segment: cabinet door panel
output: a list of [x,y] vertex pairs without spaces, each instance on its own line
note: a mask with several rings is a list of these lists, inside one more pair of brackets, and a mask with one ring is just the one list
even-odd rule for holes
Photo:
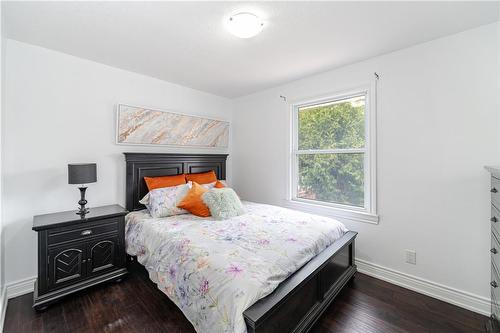
[[88,262],[87,266],[89,275],[98,274],[106,270],[115,269],[119,264],[118,260],[119,258],[118,254],[119,250],[118,245],[118,236],[117,235],[109,237],[103,239],[92,241],[88,243]]
[[72,244],[65,246],[53,248],[49,250],[49,272],[48,276],[49,280],[48,283],[50,289],[62,287],[67,284],[70,284],[85,277],[86,272],[85,269],[86,246],[82,243],[80,244]]

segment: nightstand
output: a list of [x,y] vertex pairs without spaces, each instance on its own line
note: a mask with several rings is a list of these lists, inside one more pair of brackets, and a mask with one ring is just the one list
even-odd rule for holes
[[126,210],[118,204],[91,208],[89,213],[81,217],[74,211],[70,211],[34,216],[32,229],[38,233],[38,277],[35,283],[33,307],[38,310],[42,310],[50,304],[63,297],[86,288],[111,280],[119,280],[127,274],[124,232]]

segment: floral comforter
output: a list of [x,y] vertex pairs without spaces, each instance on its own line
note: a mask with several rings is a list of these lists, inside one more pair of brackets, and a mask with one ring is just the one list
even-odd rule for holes
[[149,272],[151,278],[166,295],[179,307],[199,333],[247,332],[242,313],[254,303],[272,292],[285,279],[344,234],[347,230],[343,224],[333,219],[309,214],[274,206],[244,202],[247,213],[231,219],[219,221],[209,218],[200,218],[190,214],[179,215],[165,218],[152,218],[146,210],[129,213],[126,218],[126,246],[128,254],[137,256],[138,260]]

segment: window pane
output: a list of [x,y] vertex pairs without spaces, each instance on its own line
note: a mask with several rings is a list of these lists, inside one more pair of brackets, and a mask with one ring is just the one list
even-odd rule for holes
[[363,148],[365,144],[364,122],[365,103],[365,95],[354,97],[333,102],[298,108],[298,150],[319,149]]
[[364,207],[364,153],[357,153],[355,154],[304,154],[298,155],[298,180],[297,197],[307,199],[354,206]]

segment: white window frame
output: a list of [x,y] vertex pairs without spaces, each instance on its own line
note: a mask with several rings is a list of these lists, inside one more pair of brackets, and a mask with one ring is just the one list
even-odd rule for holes
[[[376,83],[362,85],[358,87],[317,97],[290,102],[290,126],[288,166],[287,196],[286,205],[289,207],[309,212],[357,221],[377,224],[379,219],[377,213],[376,186]],[[311,153],[364,153],[364,207],[359,207],[336,203],[325,202],[297,197],[298,167],[298,155]],[[356,96],[365,95],[365,147],[357,149],[304,150],[298,150],[298,110],[302,107],[355,97]]]

